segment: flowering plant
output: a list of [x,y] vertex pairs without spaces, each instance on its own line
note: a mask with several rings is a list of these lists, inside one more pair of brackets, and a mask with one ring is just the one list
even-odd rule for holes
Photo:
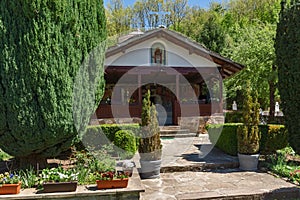
[[42,171],[40,175],[39,174],[41,182],[62,182],[77,181],[77,175],[79,174],[74,172],[76,171],[72,170],[66,170],[61,167],[57,167],[59,168],[43,169]]
[[18,175],[7,172],[3,173],[5,174],[0,174],[0,187],[4,184],[18,184],[20,181],[20,177]]
[[109,172],[99,173],[96,174],[96,180],[111,180],[120,179],[124,179],[129,177],[129,175],[130,174],[119,171],[117,172],[110,171]]

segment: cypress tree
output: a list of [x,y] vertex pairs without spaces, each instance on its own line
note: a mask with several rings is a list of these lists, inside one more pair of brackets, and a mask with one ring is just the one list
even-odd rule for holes
[[[14,156],[20,161],[20,165],[29,164],[34,166],[38,163],[44,166],[46,158],[56,156],[63,151],[69,148],[81,132],[83,132],[91,114],[97,105],[103,92],[103,63],[104,53],[97,55],[105,50],[106,28],[103,0],[0,0],[0,148]],[[92,104],[86,103],[92,101],[88,98],[93,98]]]
[[288,130],[289,134],[289,142],[296,152],[300,154],[300,116],[300,89],[299,85],[300,75],[300,28],[300,0],[294,0],[286,4],[286,1],[282,1],[282,7],[280,15],[280,19],[278,24],[275,43],[276,59],[277,64],[278,68],[278,87],[280,94],[282,107],[285,119],[285,124]]

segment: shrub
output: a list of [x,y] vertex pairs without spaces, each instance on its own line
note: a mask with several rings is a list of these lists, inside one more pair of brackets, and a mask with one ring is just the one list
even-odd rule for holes
[[[243,113],[243,122],[244,124],[238,127],[237,132],[238,148],[238,152],[242,154],[254,154],[258,153],[260,149],[259,144],[260,146],[260,132],[258,127],[259,121],[259,108],[260,106],[257,99],[258,94],[257,92],[251,93],[250,87],[250,83],[248,80],[247,85],[247,87],[244,95],[243,108],[242,115]],[[254,95],[254,98],[252,98],[252,95]]]
[[[230,155],[237,155],[237,135],[236,137],[237,127],[242,124],[233,124],[227,123],[229,124],[222,124],[208,125],[208,132],[210,141],[214,144],[216,144],[216,148],[217,147],[226,153]],[[221,132],[221,133],[218,139],[217,137],[219,132]]]
[[136,150],[137,152],[136,139],[133,133],[129,130],[120,130],[115,133],[115,137],[114,144],[118,147],[124,150],[125,152],[125,158],[131,157],[135,154]]
[[150,93],[149,89],[146,95],[146,96],[143,100],[142,114],[140,127],[141,125],[141,135],[139,149],[140,156],[143,161],[159,160],[161,159],[162,151],[162,147],[160,137],[160,132],[158,123],[156,110],[155,105],[151,105],[150,97]]
[[243,121],[242,116],[242,112],[240,111],[233,111],[231,112],[227,112],[225,116],[225,123],[242,123]]
[[288,146],[288,134],[286,129],[284,125],[268,125],[268,129],[267,131],[263,131],[263,133],[261,137],[261,153],[265,154],[269,154],[274,153],[278,150],[284,148]]
[[[230,155],[237,155],[237,128],[242,124],[238,123],[228,123],[226,124],[208,125],[207,129],[208,129],[209,138],[212,143],[216,143],[216,147],[220,149],[226,153]],[[261,154],[270,154],[276,152],[276,150],[284,148],[288,145],[287,134],[288,134],[286,128],[282,125],[258,125],[260,133],[261,131],[260,150]],[[217,134],[220,130],[222,131],[218,139]]]
[[140,129],[138,124],[121,124],[123,125],[115,124],[104,124],[99,126],[95,126],[93,127],[98,127],[102,129],[103,132],[107,137],[110,141],[115,141],[115,135],[117,131],[122,130],[128,130],[132,132],[134,136],[138,136],[139,134],[139,129]]
[[[76,146],[80,148],[78,149],[83,149],[86,147],[92,147],[96,150],[100,150],[102,146],[108,144],[113,143],[115,144],[116,137],[116,133],[121,130],[123,130],[130,131],[132,135],[135,140],[135,145],[137,149],[138,143],[137,144],[138,138],[139,137],[135,137],[139,134],[139,125],[137,124],[121,124],[123,125],[115,124],[103,124],[105,125],[89,126],[87,129],[86,133],[83,135],[82,142]],[[130,144],[125,144],[123,145],[127,146]]]

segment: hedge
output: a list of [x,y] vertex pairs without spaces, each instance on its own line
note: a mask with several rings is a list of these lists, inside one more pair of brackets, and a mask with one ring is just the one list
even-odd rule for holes
[[[214,144],[216,144],[215,146],[223,151],[228,154],[236,156],[238,151],[237,148],[237,138],[236,134],[237,128],[242,123],[228,123],[224,124],[209,125],[207,126],[210,141]],[[279,149],[285,148],[288,144],[287,140],[288,136],[287,131],[283,125],[258,125],[261,133],[260,148],[260,154],[269,154],[274,152]],[[219,133],[220,135],[218,139]]]
[[[86,132],[83,136],[81,144],[77,145],[78,147],[83,148],[87,147],[88,146],[92,147],[97,150],[101,148],[102,146],[106,144],[115,143],[116,137],[115,137],[117,132],[121,130],[129,131],[133,136],[136,147],[137,149],[138,143],[138,139],[139,131],[140,129],[138,124],[121,124],[123,125],[115,124],[102,124],[104,125],[89,126],[86,131]],[[132,143],[133,142],[129,139],[125,139],[130,143]],[[126,146],[128,145],[126,144],[122,144]],[[119,136],[118,139],[120,138]]]

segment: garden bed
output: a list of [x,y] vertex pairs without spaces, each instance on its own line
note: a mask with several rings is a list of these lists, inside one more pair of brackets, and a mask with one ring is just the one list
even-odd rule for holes
[[82,185],[78,186],[76,191],[74,192],[47,193],[40,192],[34,188],[26,189],[22,189],[20,193],[16,195],[0,195],[0,199],[6,199],[10,200],[17,199],[43,199],[47,200],[59,199],[82,200],[86,200],[99,198],[104,199],[132,199],[132,200],[140,198],[140,193],[145,191],[142,185],[138,172],[135,167],[133,171],[132,177],[129,178],[128,186],[125,188],[117,189],[113,189],[97,190],[96,183],[92,185]]

